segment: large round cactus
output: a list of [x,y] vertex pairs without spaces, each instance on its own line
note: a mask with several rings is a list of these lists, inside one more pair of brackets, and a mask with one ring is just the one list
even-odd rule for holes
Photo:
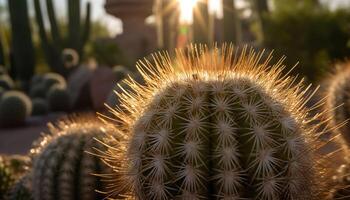
[[[326,93],[327,99],[326,104],[326,108],[332,112],[329,112],[332,124],[336,126],[342,123],[350,118],[350,62],[346,63],[342,63],[337,66],[338,70],[328,80]],[[342,135],[344,143],[350,146],[350,124],[348,123],[336,130]]]
[[320,133],[316,132],[317,127],[311,123],[315,118],[310,119],[308,110],[304,107],[307,88],[294,82],[295,79],[281,74],[283,69],[281,61],[269,68],[270,55],[265,61],[259,62],[264,54],[245,50],[235,52],[234,48],[225,46],[220,49],[208,50],[204,47],[193,47],[185,51],[178,51],[174,62],[167,56],[155,55],[154,65],[147,61],[142,61],[139,67],[146,81],[146,86],[141,86],[130,81],[129,86],[135,91],[120,95],[123,109],[113,111],[118,121],[124,125],[124,132],[131,136],[128,146],[127,157],[130,164],[118,170],[124,170],[133,192],[137,199],[258,199],[264,200],[281,199],[315,199],[325,197],[329,169],[325,167],[316,150],[321,146],[315,139]]
[[44,99],[38,98],[36,98],[32,100],[32,108],[33,106],[32,114],[33,116],[44,115],[48,114],[49,108],[47,101]]
[[26,117],[30,116],[32,109],[32,105],[31,101],[28,96],[27,97],[24,93],[17,91],[8,91],[3,94],[0,100],[0,125],[3,126],[11,126],[23,124],[25,121]]
[[98,158],[85,152],[94,152],[94,147],[101,148],[102,145],[98,141],[107,134],[112,134],[115,138],[119,138],[114,133],[114,128],[98,121],[83,118],[77,120],[73,120],[61,122],[56,126],[50,125],[50,134],[45,135],[41,140],[37,141],[37,146],[30,151],[33,155],[32,182],[33,195],[35,200],[44,200],[49,199],[54,200],[58,199],[73,200],[78,199],[82,200],[101,199],[105,196],[95,191],[102,189],[104,184],[103,180],[95,174],[102,175],[111,173],[110,169]]

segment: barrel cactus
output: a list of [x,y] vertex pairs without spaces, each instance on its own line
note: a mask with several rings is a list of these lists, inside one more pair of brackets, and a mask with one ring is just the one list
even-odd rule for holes
[[32,110],[32,114],[33,116],[44,115],[48,113],[49,109],[49,107],[47,101],[44,99],[38,98],[36,98],[32,100],[32,105],[33,109]]
[[77,51],[73,49],[67,48],[62,51],[62,57],[63,63],[66,68],[71,68],[77,66],[79,63],[79,56]]
[[[121,107],[126,109],[113,110],[118,122],[122,123],[123,131],[130,136],[126,153],[128,161],[116,171],[125,171],[126,182],[137,199],[259,199],[263,200],[278,199],[318,199],[327,195],[331,171],[317,151],[321,144],[317,139],[320,133],[316,131],[319,125],[312,122],[323,115],[311,117],[308,109],[304,108],[307,88],[295,83],[295,79],[282,74],[282,61],[270,66],[271,55],[261,63],[262,54],[244,49],[240,51],[230,46],[209,50],[205,47],[199,46],[190,48],[185,51],[178,50],[174,62],[166,55],[156,54],[153,64],[148,60],[140,61],[139,68],[146,81],[146,86],[141,86],[129,80],[129,86],[132,90],[119,95],[122,101]],[[114,167],[112,154],[110,165]]]
[[[327,89],[325,93],[327,97],[326,104],[326,108],[332,112],[329,112],[332,124],[334,126],[349,119],[350,117],[350,83],[349,85],[350,77],[350,62],[342,63],[337,66],[338,70],[328,79],[327,85]],[[344,144],[350,145],[350,124],[348,123],[339,128],[338,131],[342,136]]]
[[33,98],[45,98],[48,90],[47,90],[46,86],[42,83],[39,83],[32,85],[29,91],[29,96]]
[[71,108],[71,100],[70,95],[67,89],[59,86],[60,85],[55,85],[48,91],[47,96],[47,100],[49,107],[50,110],[53,111],[69,111]]
[[111,170],[98,158],[85,152],[94,152],[94,147],[101,148],[102,145],[97,140],[101,141],[105,134],[112,135],[116,138],[119,138],[114,132],[114,127],[105,124],[97,120],[90,119],[83,117],[59,122],[56,126],[49,124],[50,134],[45,135],[41,140],[37,141],[31,152],[33,160],[32,177],[32,184],[33,196],[35,200],[58,199],[72,200],[77,199],[84,200],[103,199],[104,195],[96,192],[96,189],[102,191],[104,183],[102,179],[96,175],[110,174]]
[[14,126],[23,124],[25,121],[26,117],[30,116],[32,109],[32,105],[31,101],[28,96],[27,97],[24,93],[17,91],[8,91],[3,94],[0,100],[0,125],[3,126]]
[[66,81],[64,77],[56,73],[48,73],[43,76],[43,80],[42,81],[48,91],[52,86],[57,85],[58,85],[65,88],[67,84],[66,85]]
[[0,87],[5,89],[6,90],[10,90],[14,88],[15,87],[15,83],[14,82],[9,75],[5,74],[4,75],[0,75]]

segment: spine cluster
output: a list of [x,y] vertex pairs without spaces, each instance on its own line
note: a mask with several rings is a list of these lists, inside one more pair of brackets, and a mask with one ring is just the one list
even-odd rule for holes
[[318,126],[324,124],[312,125],[314,119],[309,117],[308,110],[304,109],[306,89],[295,83],[293,78],[281,75],[282,70],[281,61],[270,67],[268,63],[270,56],[263,62],[259,62],[263,54],[245,51],[235,52],[235,48],[223,46],[221,50],[217,49],[209,52],[206,48],[194,47],[185,51],[178,51],[174,62],[167,55],[154,55],[154,66],[148,61],[140,62],[139,68],[146,81],[146,87],[136,84],[132,81],[127,82],[134,92],[121,94],[123,111],[112,111],[123,125],[123,130],[130,136],[127,155],[130,165],[123,168],[128,179],[132,190],[137,199],[297,199],[316,199],[324,196],[327,171],[322,163],[322,159],[317,160],[318,155],[316,151],[320,144],[316,142]]
[[59,199],[64,199],[68,200],[79,199],[85,200],[94,199],[102,199],[103,195],[95,191],[101,190],[104,185],[100,177],[95,176],[99,174],[107,174],[111,172],[103,163],[100,159],[89,154],[85,151],[93,152],[93,148],[102,148],[102,145],[96,139],[103,137],[108,132],[113,136],[112,128],[102,128],[102,123],[90,120],[83,122],[63,122],[57,127],[51,126],[51,133],[41,139],[38,143],[38,147],[32,149],[33,156],[32,183],[34,199],[38,200]]

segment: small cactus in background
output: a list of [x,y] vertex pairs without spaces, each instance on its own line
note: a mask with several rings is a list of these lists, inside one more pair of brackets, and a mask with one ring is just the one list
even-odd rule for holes
[[24,93],[16,91],[8,91],[3,94],[0,100],[0,126],[14,126],[23,124],[25,121],[26,117],[30,116],[32,109],[32,104],[30,99]]
[[85,152],[94,152],[94,147],[103,148],[102,144],[97,141],[102,139],[106,134],[111,135],[115,138],[120,137],[115,134],[114,127],[105,124],[101,122],[90,119],[81,118],[78,120],[61,121],[57,126],[50,125],[50,134],[45,135],[42,139],[37,142],[37,146],[31,150],[33,160],[32,177],[32,186],[34,199],[39,200],[54,199],[62,199],[69,200],[80,199],[82,200],[101,199],[105,196],[95,191],[101,191],[102,187],[104,183],[97,175],[111,174],[111,170],[98,158]]
[[2,157],[0,155],[0,199],[4,199],[5,195],[8,191],[12,185],[14,181],[12,175],[10,168],[6,165]]
[[[342,63],[337,66],[338,70],[328,79],[326,93],[327,98],[326,103],[326,109],[332,111],[329,112],[331,120],[332,125],[335,126],[349,119],[350,117],[350,62]],[[346,122],[346,124],[337,129],[344,139],[342,140],[346,145],[350,146],[350,124]]]
[[44,84],[42,83],[38,83],[33,85],[30,87],[29,93],[29,96],[33,98],[45,98],[46,96],[47,90]]
[[79,63],[79,57],[78,52],[73,49],[67,48],[62,51],[62,55],[63,65],[67,68],[71,68],[77,66]]
[[61,87],[66,88],[66,81],[64,77],[56,73],[48,73],[43,76],[43,82],[47,90],[49,90],[52,86],[57,85],[59,85]]
[[32,110],[32,114],[33,116],[44,115],[48,114],[49,108],[47,101],[44,99],[38,98],[36,98],[32,100],[32,105],[33,109]]
[[[119,94],[124,110],[113,110],[118,122],[122,123],[125,134],[131,136],[128,145],[126,166],[118,168],[113,165],[113,153],[107,162],[119,172],[125,170],[126,180],[137,199],[259,199],[263,200],[278,199],[317,199],[325,196],[328,191],[327,187],[330,182],[330,170],[317,151],[321,145],[317,138],[321,133],[317,132],[318,125],[311,123],[316,119],[321,118],[322,114],[309,118],[309,111],[304,107],[307,88],[293,82],[294,78],[282,75],[282,61],[272,66],[268,64],[271,59],[271,54],[265,61],[261,62],[262,53],[249,52],[245,49],[237,52],[232,46],[209,50],[203,46],[190,48],[186,51],[179,50],[174,62],[167,56],[155,55],[154,66],[147,61],[142,62],[139,68],[146,81],[146,87],[130,82],[131,90],[123,94]],[[113,152],[113,146],[109,148]]]
[[335,189],[333,192],[333,199],[338,200],[342,199],[346,199],[350,197],[350,172],[349,165],[343,164],[345,165],[341,165],[338,170],[338,174],[337,175],[333,177],[333,180],[335,181],[336,187],[335,185]]
[[49,106],[49,109],[52,111],[69,111],[71,108],[71,100],[70,95],[67,89],[57,86],[53,86],[49,91],[46,98]]
[[16,182],[14,184],[6,195],[6,196],[5,200],[34,200],[32,195],[31,186],[31,181],[30,174],[26,175],[25,175],[22,177]]
[[2,75],[0,75],[0,88],[2,88],[6,90],[10,90],[14,88],[15,87],[15,83],[14,82],[11,78],[11,77],[6,74]]

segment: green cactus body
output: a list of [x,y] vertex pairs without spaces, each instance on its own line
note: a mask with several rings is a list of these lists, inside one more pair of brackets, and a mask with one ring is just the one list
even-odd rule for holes
[[85,152],[93,152],[94,147],[101,147],[101,144],[95,140],[100,139],[107,133],[113,134],[113,128],[97,121],[80,119],[71,121],[61,122],[58,127],[50,126],[50,134],[47,135],[38,142],[38,147],[32,149],[33,156],[32,183],[33,195],[35,200],[60,199],[70,200],[79,199],[83,200],[98,199],[102,199],[103,195],[95,191],[101,191],[103,183],[97,175],[106,174],[110,174],[110,169],[98,158]]
[[71,98],[69,93],[67,89],[57,86],[53,86],[48,92],[46,97],[50,111],[70,111],[71,107]]
[[66,82],[65,78],[60,75],[61,74],[53,73],[48,73],[43,76],[43,83],[48,91],[52,86],[57,85],[59,85],[61,87],[66,88]]
[[5,163],[2,157],[0,157],[0,199],[4,199],[5,195],[8,191],[13,183],[13,181],[14,181],[12,176],[11,171]]
[[34,85],[33,84],[29,91],[29,96],[33,98],[45,98],[46,96],[47,91],[46,87],[44,83],[38,83]]
[[[237,52],[231,47],[224,46],[221,50],[215,49],[210,51],[201,47],[190,48],[186,53],[179,50],[174,63],[167,57],[155,56],[154,66],[147,61],[139,63],[145,68],[139,67],[146,81],[146,87],[131,83],[128,83],[135,93],[119,94],[124,103],[120,106],[128,111],[113,111],[124,124],[125,132],[131,135],[127,156],[130,160],[130,166],[126,166],[126,174],[137,199],[261,199],[265,200],[276,199],[316,199],[324,195],[327,180],[323,181],[325,168],[321,168],[320,160],[316,160],[317,154],[315,150],[319,145],[316,141],[315,127],[309,124],[308,111],[303,108],[304,101],[302,85],[291,86],[293,78],[285,77],[281,78],[281,61],[269,69],[268,64],[270,57],[263,63],[258,63],[263,54],[245,51]],[[232,56],[239,53],[239,57]]]
[[[327,95],[326,108],[332,111],[330,114],[331,121],[333,126],[337,126],[337,124],[340,124],[350,118],[350,86],[349,82],[350,78],[350,63],[345,63],[338,66],[341,68],[330,78],[329,78],[327,91],[326,92]],[[350,145],[350,127],[349,123],[348,123],[338,129],[337,129],[342,136],[344,140],[343,141],[348,145]]]
[[33,116],[44,115],[48,114],[49,108],[47,101],[44,99],[38,98],[36,98],[32,100],[33,109],[32,114]]
[[34,200],[32,194],[30,180],[31,182],[30,175],[31,174],[29,174],[20,178],[11,188],[7,194],[5,199],[8,200]]
[[3,94],[0,100],[0,126],[14,126],[23,124],[25,121],[26,117],[30,116],[30,115],[32,111],[32,104],[30,99],[24,93],[16,91],[8,91]]
[[6,90],[10,90],[14,88],[15,86],[15,84],[11,77],[6,74],[2,75],[0,75],[0,87]]

